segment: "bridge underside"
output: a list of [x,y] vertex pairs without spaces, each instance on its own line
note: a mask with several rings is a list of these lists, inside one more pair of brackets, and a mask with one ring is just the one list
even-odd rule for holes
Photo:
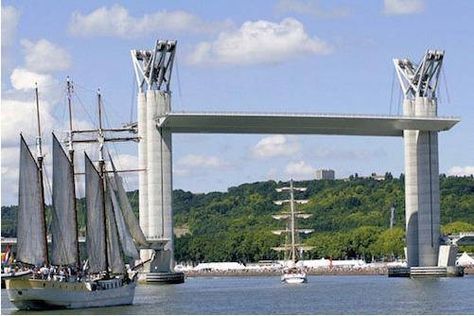
[[310,114],[283,114],[261,113],[217,112],[170,112],[158,119],[158,126],[169,130],[173,133],[210,133],[241,134],[309,134],[338,135],[383,136],[390,136],[403,137],[403,130],[438,131],[447,131],[457,123],[460,119],[449,117],[418,117],[396,116],[354,115]]

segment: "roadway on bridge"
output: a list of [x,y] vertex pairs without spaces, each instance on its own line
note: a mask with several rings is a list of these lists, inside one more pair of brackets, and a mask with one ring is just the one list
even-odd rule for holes
[[232,112],[170,112],[165,116],[158,119],[158,126],[169,129],[174,133],[211,133],[286,134],[311,134],[344,135],[387,136],[394,136],[399,137],[403,136],[403,130],[442,131],[448,130],[460,121],[457,117],[417,117],[395,116],[360,115],[313,114],[295,113],[254,113]]

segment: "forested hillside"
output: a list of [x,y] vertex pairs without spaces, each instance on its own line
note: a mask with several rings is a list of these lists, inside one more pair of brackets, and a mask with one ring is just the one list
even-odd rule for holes
[[[304,254],[306,258],[330,257],[335,258],[364,258],[368,259],[403,255],[404,242],[404,191],[403,176],[399,179],[392,178],[389,173],[386,181],[379,181],[365,178],[351,177],[348,181],[338,180],[322,180],[300,181],[295,184],[309,188],[306,192],[298,193],[297,198],[310,199],[309,204],[299,205],[299,210],[314,214],[310,219],[300,221],[299,227],[314,228],[315,232],[304,241],[315,248]],[[176,238],[176,258],[178,262],[228,261],[254,262],[259,260],[279,258],[279,254],[270,249],[282,242],[281,237],[271,234],[272,229],[283,228],[283,223],[273,219],[271,215],[283,211],[284,207],[273,204],[273,200],[289,198],[282,193],[277,193],[274,189],[285,184],[272,181],[266,181],[232,187],[226,192],[215,192],[204,194],[196,194],[175,189],[173,206],[175,226],[189,232]],[[441,221],[444,233],[469,230],[474,231],[474,177],[446,177],[441,174]],[[15,228],[16,206],[2,207],[2,236],[15,236]],[[84,199],[79,201],[79,220],[81,227],[80,232],[85,232]],[[390,208],[393,204],[396,209],[396,220],[394,229],[389,229]],[[138,216],[138,195],[136,191],[128,193],[133,207]]]

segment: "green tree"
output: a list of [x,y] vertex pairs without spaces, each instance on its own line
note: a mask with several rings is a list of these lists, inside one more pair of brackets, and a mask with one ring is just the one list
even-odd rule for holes
[[474,232],[474,224],[467,223],[462,221],[455,221],[457,222],[453,222],[443,225],[442,226],[441,230],[444,235],[446,235],[464,232]]
[[372,246],[372,251],[375,256],[380,257],[384,257],[393,258],[391,257],[399,258],[404,256],[405,236],[405,231],[401,228],[397,227],[392,229],[388,229],[382,232]]

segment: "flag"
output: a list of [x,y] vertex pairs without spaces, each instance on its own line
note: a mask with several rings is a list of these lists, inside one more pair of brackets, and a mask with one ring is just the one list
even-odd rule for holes
[[2,254],[2,264],[10,264],[12,260],[10,245],[7,245],[6,248],[5,253]]

